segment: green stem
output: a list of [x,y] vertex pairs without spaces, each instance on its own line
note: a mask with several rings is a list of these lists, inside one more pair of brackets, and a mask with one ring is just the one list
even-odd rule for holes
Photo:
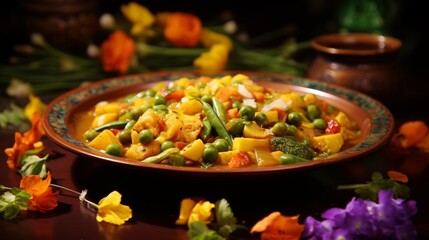
[[136,50],[139,56],[143,58],[147,56],[153,55],[162,56],[192,56],[197,57],[202,53],[207,51],[207,49],[203,48],[188,48],[166,47],[162,47],[151,45],[144,43],[137,43]]
[[341,185],[337,187],[338,190],[342,190],[353,189],[364,187],[368,185],[369,184],[352,184],[350,185]]
[[[80,196],[81,194],[81,193],[68,188],[64,187],[60,185],[54,184],[51,183],[50,185],[57,188],[71,192]],[[81,201],[84,201],[88,204],[97,209],[100,207],[96,204],[88,200],[84,197],[83,198]]]

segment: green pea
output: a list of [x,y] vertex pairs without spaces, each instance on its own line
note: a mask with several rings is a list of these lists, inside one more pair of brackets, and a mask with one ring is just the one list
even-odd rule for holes
[[196,84],[197,88],[201,89],[205,87],[206,85],[207,84],[203,82],[199,82]]
[[126,129],[122,131],[118,134],[118,138],[122,144],[127,144],[131,142],[131,131],[127,129]]
[[228,142],[224,139],[219,138],[215,140],[212,144],[212,146],[216,148],[219,152],[223,152],[228,151],[230,147],[229,146]]
[[287,135],[288,129],[288,125],[286,123],[282,122],[278,122],[274,124],[274,125],[271,129],[271,130],[275,136],[283,136]]
[[147,91],[146,89],[145,95],[149,97],[154,97],[156,95],[156,91],[153,89],[148,89]]
[[179,154],[171,154],[168,160],[168,162],[170,165],[177,166],[185,166],[186,162],[186,159],[182,156]]
[[252,121],[254,119],[255,115],[255,109],[253,107],[246,105],[244,106],[242,106],[239,111],[239,116],[240,114],[241,118],[247,121]]
[[232,108],[236,108],[240,109],[242,105],[242,103],[238,101],[234,101],[232,104]]
[[167,101],[166,100],[163,96],[159,95],[155,95],[154,100],[154,105],[162,105],[166,104]]
[[150,143],[153,139],[153,134],[150,130],[146,129],[145,129],[141,131],[138,136],[139,142],[143,144],[146,144]]
[[255,115],[254,121],[260,126],[264,125],[266,123],[267,119],[267,118],[266,114],[261,112],[257,112]]
[[208,146],[206,146],[203,153],[203,161],[206,163],[215,163],[217,160],[219,153],[218,155],[218,151],[214,146],[210,145]]
[[143,108],[137,107],[135,109],[134,107],[131,111],[131,115],[133,120],[138,120],[140,116],[144,113]]
[[312,123],[315,129],[324,130],[325,130],[325,129],[327,125],[326,121],[325,120],[320,118],[315,118],[317,119],[314,119]]
[[287,127],[288,127],[286,135],[289,136],[293,136],[295,135],[297,131],[297,127],[293,125],[289,125],[288,123]]
[[296,126],[299,126],[301,124],[302,120],[302,119],[301,115],[297,112],[291,112],[290,114],[289,112],[287,119],[289,124]]
[[244,124],[244,120],[240,118],[236,118],[232,119],[228,122],[227,122],[225,126],[227,130],[232,136],[237,137],[237,136],[241,136],[245,125]]
[[115,144],[110,144],[106,147],[105,152],[108,154],[114,156],[121,156],[121,149],[119,145]]
[[164,112],[168,112],[168,109],[166,105],[162,104],[161,105],[157,105],[153,106],[153,110],[157,112],[157,113]]
[[135,120],[131,120],[125,125],[124,129],[131,130],[134,126],[136,122]]
[[170,148],[174,148],[175,146],[175,144],[171,141],[164,141],[161,145],[161,151],[163,151]]
[[130,111],[128,111],[126,112],[120,116],[118,120],[121,121],[125,121],[133,119],[133,117]]
[[321,110],[318,106],[314,104],[310,104],[309,106],[308,104],[306,111],[308,118],[312,121],[317,118],[320,118],[321,114]]
[[84,134],[84,139],[89,142],[90,141],[92,141],[100,132],[95,131],[97,130],[91,129],[89,130],[87,130]]

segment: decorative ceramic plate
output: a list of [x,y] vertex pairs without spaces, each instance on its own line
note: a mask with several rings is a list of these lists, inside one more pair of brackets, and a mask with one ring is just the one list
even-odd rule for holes
[[260,84],[267,85],[276,89],[287,88],[298,93],[312,93],[343,111],[357,123],[362,132],[362,136],[356,145],[323,159],[302,163],[264,167],[240,168],[218,168],[214,167],[206,169],[195,167],[185,167],[146,163],[108,155],[94,149],[89,148],[76,133],[79,132],[76,116],[86,111],[100,101],[107,100],[112,100],[150,88],[157,82],[175,80],[181,77],[195,77],[205,75],[197,72],[156,72],[125,76],[95,82],[69,91],[53,100],[47,107],[43,120],[43,126],[48,137],[57,144],[66,149],[88,158],[89,161],[98,160],[121,166],[147,170],[166,171],[193,174],[231,174],[235,175],[246,174],[262,174],[280,172],[289,172],[313,168],[357,158],[376,150],[391,139],[393,132],[394,122],[391,112],[379,102],[368,96],[349,89],[303,78],[277,74],[256,72],[233,71],[223,72],[212,76],[234,75],[241,72]]

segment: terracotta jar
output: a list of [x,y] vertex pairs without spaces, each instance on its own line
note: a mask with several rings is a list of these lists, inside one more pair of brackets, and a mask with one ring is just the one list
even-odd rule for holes
[[395,38],[381,35],[362,33],[349,33],[343,34],[339,33],[319,36],[312,40],[312,46],[318,54],[308,70],[307,75],[310,78],[335,84],[354,89],[373,97],[385,104],[391,103],[398,91],[400,86],[402,73],[396,60],[396,54],[402,45],[401,41]]
[[98,20],[99,18],[99,4],[98,0],[93,0],[89,1],[83,0],[24,0],[19,2],[23,16],[21,20],[23,23],[25,30],[28,34],[35,33],[41,33],[49,43],[63,50],[73,51],[78,49],[82,50],[90,43],[94,42],[99,26]]

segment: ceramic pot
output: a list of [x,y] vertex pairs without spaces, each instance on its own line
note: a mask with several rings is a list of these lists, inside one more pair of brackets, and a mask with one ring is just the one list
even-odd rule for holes
[[371,96],[386,104],[391,103],[399,89],[402,74],[396,59],[396,54],[402,45],[401,41],[395,38],[381,35],[362,33],[351,33],[343,34],[339,33],[333,34],[322,35],[312,40],[312,47],[316,50],[317,55],[314,61],[310,66],[307,73],[308,77],[313,79],[331,83],[354,89]]
[[98,20],[99,18],[99,4],[98,0],[91,1],[79,0],[22,0],[20,4],[22,15],[22,22],[27,33],[41,33],[49,43],[63,50],[73,51],[78,49],[80,50],[86,48],[88,44],[94,42],[99,26]]

